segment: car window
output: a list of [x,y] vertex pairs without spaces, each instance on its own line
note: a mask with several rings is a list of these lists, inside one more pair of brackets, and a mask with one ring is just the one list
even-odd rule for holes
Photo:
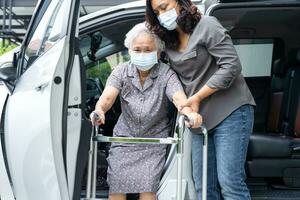
[[86,75],[88,79],[97,79],[101,82],[102,86],[105,86],[107,79],[110,74],[115,67],[121,63],[123,63],[129,60],[129,55],[127,50],[126,50],[119,52],[106,57],[89,64],[90,65],[87,65]]
[[234,39],[233,42],[240,60],[242,65],[242,74],[246,77],[258,77],[271,76],[272,61],[273,51],[273,40],[271,39]]
[[[80,46],[81,54],[86,57],[91,50],[92,43],[96,43],[93,41],[96,39],[92,39],[95,34],[95,33],[91,35],[86,35],[80,38]],[[112,44],[112,41],[105,37],[100,34],[100,32],[96,32],[96,35],[97,33],[100,41],[100,45],[98,46],[96,51],[102,48],[111,44]]]
[[63,37],[66,29],[63,24],[64,9],[66,1],[60,0],[52,0],[43,16],[39,22],[36,28],[27,45],[25,52],[22,69],[23,72],[41,55],[48,51],[55,43]]
[[100,87],[104,87],[107,79],[110,74],[115,67],[121,63],[128,61],[129,59],[128,50],[119,51],[116,53],[111,53],[109,52],[114,51],[114,47],[112,51],[111,48],[114,44],[114,42],[108,38],[102,35],[101,31],[97,31],[90,34],[84,35],[79,38],[80,42],[79,43],[81,54],[83,58],[86,67],[87,79],[96,81],[96,83],[100,83]]

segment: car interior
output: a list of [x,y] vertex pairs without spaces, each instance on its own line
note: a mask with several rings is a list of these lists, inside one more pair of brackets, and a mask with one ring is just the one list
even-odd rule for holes
[[[87,30],[79,37],[79,44],[86,72],[86,108],[85,112],[87,118],[94,109],[95,105],[101,94],[105,86],[106,80],[114,68],[119,64],[129,60],[128,50],[124,47],[123,43],[126,33],[136,24],[143,21],[143,15],[138,18],[127,20],[129,19],[117,20],[113,23],[103,27],[103,26],[99,29]],[[109,143],[99,143],[98,147],[97,174],[97,197],[102,198],[108,198],[108,186],[106,180],[107,163],[106,159],[110,145]],[[113,136],[113,129],[121,112],[120,101],[118,98],[112,107],[106,114],[106,120],[105,125],[101,126],[102,133],[106,136]],[[127,199],[137,199],[139,195],[135,194],[129,194]],[[82,181],[82,188],[85,192],[86,182],[86,177],[84,177]],[[82,196],[85,194],[83,191]]]
[[[246,165],[247,181],[253,199],[300,199],[300,68],[300,28],[299,24],[300,18],[300,7],[284,6],[266,6],[262,4],[235,4],[221,4],[211,9],[211,14],[217,18],[228,31],[232,39],[243,66],[242,72],[253,95],[257,104],[255,108],[255,121],[249,146]],[[113,69],[119,64],[129,60],[128,52],[123,43],[126,34],[135,24],[144,20],[142,13],[133,18],[128,18],[117,19],[113,22],[104,26],[94,27],[80,32],[79,44],[85,68],[86,80],[86,86],[85,90],[86,102],[85,114],[87,118],[94,107],[104,88],[107,78]],[[106,180],[107,163],[105,158],[108,154],[109,144],[103,143],[98,148],[98,164],[97,187],[99,197],[107,197],[108,186]],[[106,124],[102,127],[104,135],[111,136],[113,128],[121,112],[119,99],[118,99],[106,116]],[[174,108],[170,108],[170,123],[174,123],[176,115]],[[82,189],[85,191],[86,177],[82,181]],[[136,195],[132,195],[129,199],[137,199]]]
[[[299,198],[300,181],[299,177],[300,173],[300,153],[299,149],[300,145],[299,130],[300,119],[299,114],[299,96],[300,90],[299,86],[300,74],[300,45],[298,37],[300,33],[300,28],[298,24],[300,17],[299,7],[283,6],[250,6],[246,7],[239,4],[235,4],[228,6],[224,4],[212,11],[213,15],[218,18],[221,22],[229,31],[232,38],[235,39],[254,40],[271,39],[273,44],[273,50],[271,62],[271,72],[268,76],[252,77],[245,77],[249,87],[256,101],[255,118],[255,123],[248,150],[248,156],[246,165],[248,181],[248,185],[253,188],[252,195],[253,197],[261,195],[280,198],[286,197],[287,193],[289,198]],[[266,66],[258,66],[261,68]]]

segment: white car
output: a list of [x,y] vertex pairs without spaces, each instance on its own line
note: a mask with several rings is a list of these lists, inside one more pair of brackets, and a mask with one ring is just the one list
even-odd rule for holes
[[5,99],[7,95],[6,89],[4,85],[1,83],[0,84],[0,113],[2,113],[3,106],[5,101]]
[[[116,65],[129,59],[128,54],[123,45],[124,36],[132,26],[144,20],[145,10],[144,0],[113,7],[90,14],[79,19],[79,0],[45,0],[38,3],[23,43],[15,57],[13,64],[0,67],[0,78],[11,92],[4,103],[1,117],[0,180],[0,200],[67,200],[84,198],[86,189],[86,168],[90,138],[92,127],[88,117],[101,93],[110,72]],[[299,84],[300,50],[300,2],[296,0],[268,0],[264,1],[230,0],[214,1],[196,2],[206,15],[212,15],[218,18],[231,35],[243,66],[243,73],[256,101],[254,133],[251,138],[246,166],[249,187],[251,191],[252,199],[278,199],[293,200],[300,199],[300,106],[298,102],[300,94]],[[168,151],[167,160],[158,193],[158,200],[170,200],[176,198],[176,181],[177,174],[175,150],[174,144]],[[195,200],[196,195],[191,174],[190,134],[187,130],[185,134],[182,191],[184,200]],[[107,164],[105,158],[109,148],[109,144],[99,145],[98,154],[97,197],[101,199],[108,199],[108,187],[106,181]],[[121,111],[118,101],[107,115],[106,124],[103,128],[106,135],[110,135]],[[136,195],[130,195],[129,199],[137,199]],[[172,118],[176,118],[175,113],[170,110]],[[169,137],[173,137],[174,130]]]

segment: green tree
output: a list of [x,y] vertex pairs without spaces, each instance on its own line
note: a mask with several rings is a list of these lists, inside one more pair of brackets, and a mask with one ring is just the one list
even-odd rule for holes
[[105,85],[108,77],[112,71],[110,64],[106,61],[103,62],[103,59],[101,63],[101,61],[97,61],[93,63],[88,66],[87,65],[86,76],[89,78],[99,78],[101,81],[103,85]]
[[10,44],[6,39],[5,42],[4,47],[2,41],[0,41],[0,56],[9,51],[10,51],[16,47],[18,46],[15,44],[10,43],[12,44]]

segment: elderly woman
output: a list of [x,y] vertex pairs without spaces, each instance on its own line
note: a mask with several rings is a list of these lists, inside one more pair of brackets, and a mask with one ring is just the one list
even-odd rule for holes
[[[113,136],[136,137],[167,137],[171,129],[167,115],[168,111],[168,100],[172,101],[177,107],[186,103],[187,98],[176,74],[169,66],[159,61],[158,57],[164,46],[160,39],[146,28],[144,23],[136,25],[126,36],[125,45],[129,50],[130,61],[122,64],[116,67],[108,79],[106,86],[96,106],[95,112],[100,116],[100,120],[92,122],[98,125],[105,123],[105,113],[110,109],[118,95],[120,96],[122,112],[114,129]],[[108,170],[109,200],[119,200],[126,199],[126,193],[140,193],[140,199],[145,200],[155,200],[161,174],[165,159],[166,145],[140,144],[126,144],[114,143],[111,147],[108,158]],[[188,124],[192,127],[197,127],[201,125],[202,119],[200,115],[192,111],[188,106],[180,111],[188,117],[192,123]]]

